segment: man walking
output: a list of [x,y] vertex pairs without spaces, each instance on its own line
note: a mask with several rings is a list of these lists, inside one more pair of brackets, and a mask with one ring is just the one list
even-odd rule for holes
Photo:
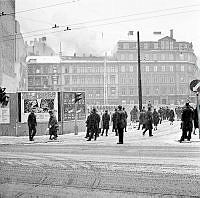
[[118,107],[118,111],[117,126],[119,138],[119,142],[116,144],[123,144],[123,141],[124,129],[126,125],[126,116],[123,110],[122,111],[122,107],[120,104]]
[[146,131],[149,130],[149,136],[154,136],[152,135],[153,123],[153,115],[151,111],[151,107],[148,107],[148,110],[145,115],[145,130],[143,132],[143,136],[144,136]]
[[180,143],[185,140],[186,138],[189,142],[191,138],[192,128],[193,130],[193,124],[194,112],[192,108],[190,107],[189,103],[186,103],[186,106],[183,111],[181,119],[182,121],[182,135],[179,141]]
[[28,117],[28,121],[29,133],[29,140],[31,141],[35,140],[33,139],[36,133],[36,125],[37,127],[36,114],[35,116],[34,111],[32,108],[31,112]]

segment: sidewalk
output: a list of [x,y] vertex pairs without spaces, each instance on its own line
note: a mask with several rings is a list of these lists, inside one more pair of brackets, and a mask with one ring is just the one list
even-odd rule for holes
[[[176,121],[173,125],[169,125],[169,122],[165,122],[161,125],[158,126],[158,130],[153,132],[154,137],[149,137],[147,132],[144,137],[142,134],[142,130],[137,130],[136,128],[132,128],[128,127],[128,132],[124,132],[124,144],[119,146],[162,146],[196,146],[200,147],[200,141],[198,132],[196,132],[197,136],[192,134],[192,138],[190,142],[186,141],[182,143],[177,142],[181,136],[180,122]],[[66,134],[58,136],[58,140],[49,140],[49,135],[37,136],[34,137],[34,141],[29,141],[29,136],[12,137],[14,136],[0,136],[0,145],[7,145],[34,144],[48,144],[77,145],[94,145],[115,146],[118,141],[118,136],[115,136],[115,133],[110,130],[107,137],[103,136],[98,137],[96,141],[93,140],[89,142],[84,138],[86,133],[84,132],[79,132],[78,135],[74,135],[74,133]]]

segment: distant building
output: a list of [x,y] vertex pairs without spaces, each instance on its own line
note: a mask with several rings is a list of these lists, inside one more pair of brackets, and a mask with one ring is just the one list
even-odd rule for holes
[[24,46],[24,42],[22,36],[20,32],[19,24],[15,19],[15,14],[10,15],[6,15],[6,14],[11,13],[15,13],[15,0],[8,0],[4,1],[0,0],[0,5],[1,11],[3,11],[5,15],[1,16],[0,17],[0,86],[2,87],[6,87],[6,91],[9,92],[15,92],[22,89],[27,91],[27,71],[26,67],[25,56],[26,54],[23,53]]
[[[117,50],[113,57],[101,57],[87,56],[79,57],[75,55],[70,57],[36,57],[27,57],[28,68],[29,90],[51,90],[74,91],[85,91],[87,104],[91,105],[112,104],[138,104],[138,100],[137,53],[137,42],[129,41],[119,41],[117,44]],[[187,42],[177,42],[173,37],[173,31],[171,35],[163,38],[155,42],[151,41],[141,42],[141,62],[142,84],[143,104],[148,104],[149,100],[152,105],[163,104],[161,105],[176,104],[183,104],[189,97],[191,101],[195,100],[195,95],[189,90],[189,84],[194,78],[195,74],[198,70],[196,63],[196,57],[193,51],[192,44]]]
[[27,56],[55,56],[55,52],[54,51],[51,47],[47,45],[47,39],[46,37],[42,37],[38,39],[36,38],[34,38],[34,40],[29,42],[29,45],[27,41],[25,43]]

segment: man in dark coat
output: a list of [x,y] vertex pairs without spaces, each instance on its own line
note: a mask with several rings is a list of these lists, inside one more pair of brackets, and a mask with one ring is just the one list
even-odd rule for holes
[[36,125],[37,127],[36,114],[35,116],[34,111],[32,108],[31,112],[28,117],[28,121],[29,133],[29,140],[31,141],[35,140],[33,139],[36,133]]
[[116,108],[114,113],[112,115],[113,129],[115,133],[115,137],[116,136],[118,135],[117,126],[117,121],[118,115],[117,108]]
[[154,130],[157,130],[157,126],[159,122],[159,114],[156,110],[155,108],[152,114],[153,116],[153,120]]
[[123,140],[124,130],[126,123],[126,116],[123,110],[122,111],[122,107],[120,104],[118,107],[118,111],[117,126],[119,138],[119,142],[116,144],[123,144]]
[[161,106],[158,111],[159,115],[159,121],[161,122],[159,122],[161,125],[163,118],[163,110]]
[[127,132],[127,121],[128,115],[125,109],[125,107],[123,107],[123,110],[125,114],[126,120],[125,119],[126,123],[125,128],[125,132]]
[[182,135],[179,141],[180,143],[185,140],[186,138],[189,142],[191,138],[191,134],[193,127],[193,122],[194,112],[192,108],[191,109],[189,103],[186,103],[186,107],[183,109],[182,118],[181,116],[182,126]]
[[[58,136],[57,133],[57,132],[59,128],[59,126],[57,120],[52,110],[49,111],[50,116],[48,125],[50,138],[48,139],[53,140],[53,139],[56,140]],[[53,138],[51,137],[54,136]]]
[[174,117],[175,119],[175,114],[173,109],[171,109],[169,113],[169,117],[170,125],[173,125]]
[[145,127],[145,113],[144,108],[143,108],[140,113],[139,118],[139,125],[137,130],[140,130],[140,126],[142,125],[142,129],[146,128]]
[[105,129],[106,131],[106,136],[108,136],[109,125],[110,119],[110,115],[108,114],[108,110],[105,110],[105,112],[102,117],[103,127],[101,136],[103,136],[104,132]]
[[101,115],[97,114],[97,111],[94,107],[93,109],[90,116],[89,115],[88,125],[90,132],[89,139],[86,141],[91,141],[91,140],[93,136],[95,141],[96,140],[98,135],[99,130],[100,116]]
[[148,110],[145,115],[145,130],[143,132],[143,136],[144,136],[146,131],[149,130],[149,136],[154,136],[152,135],[153,123],[153,116],[151,111],[151,107],[148,107]]

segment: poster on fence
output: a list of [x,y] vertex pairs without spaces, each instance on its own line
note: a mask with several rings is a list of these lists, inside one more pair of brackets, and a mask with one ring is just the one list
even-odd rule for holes
[[[66,121],[75,120],[75,92],[63,92],[63,121]],[[85,103],[85,93],[83,92],[78,92],[81,93],[81,97],[82,99],[77,102],[77,118],[78,120],[82,120],[86,118]]]
[[27,122],[28,116],[33,108],[34,111],[36,116],[37,122],[48,122],[49,118],[49,110],[54,110],[54,113],[57,118],[58,118],[58,94],[57,92],[53,92],[47,91],[49,92],[22,92],[21,95],[21,122],[23,123]]
[[6,124],[10,123],[10,110],[9,106],[5,106],[7,107],[0,107],[0,124]]

